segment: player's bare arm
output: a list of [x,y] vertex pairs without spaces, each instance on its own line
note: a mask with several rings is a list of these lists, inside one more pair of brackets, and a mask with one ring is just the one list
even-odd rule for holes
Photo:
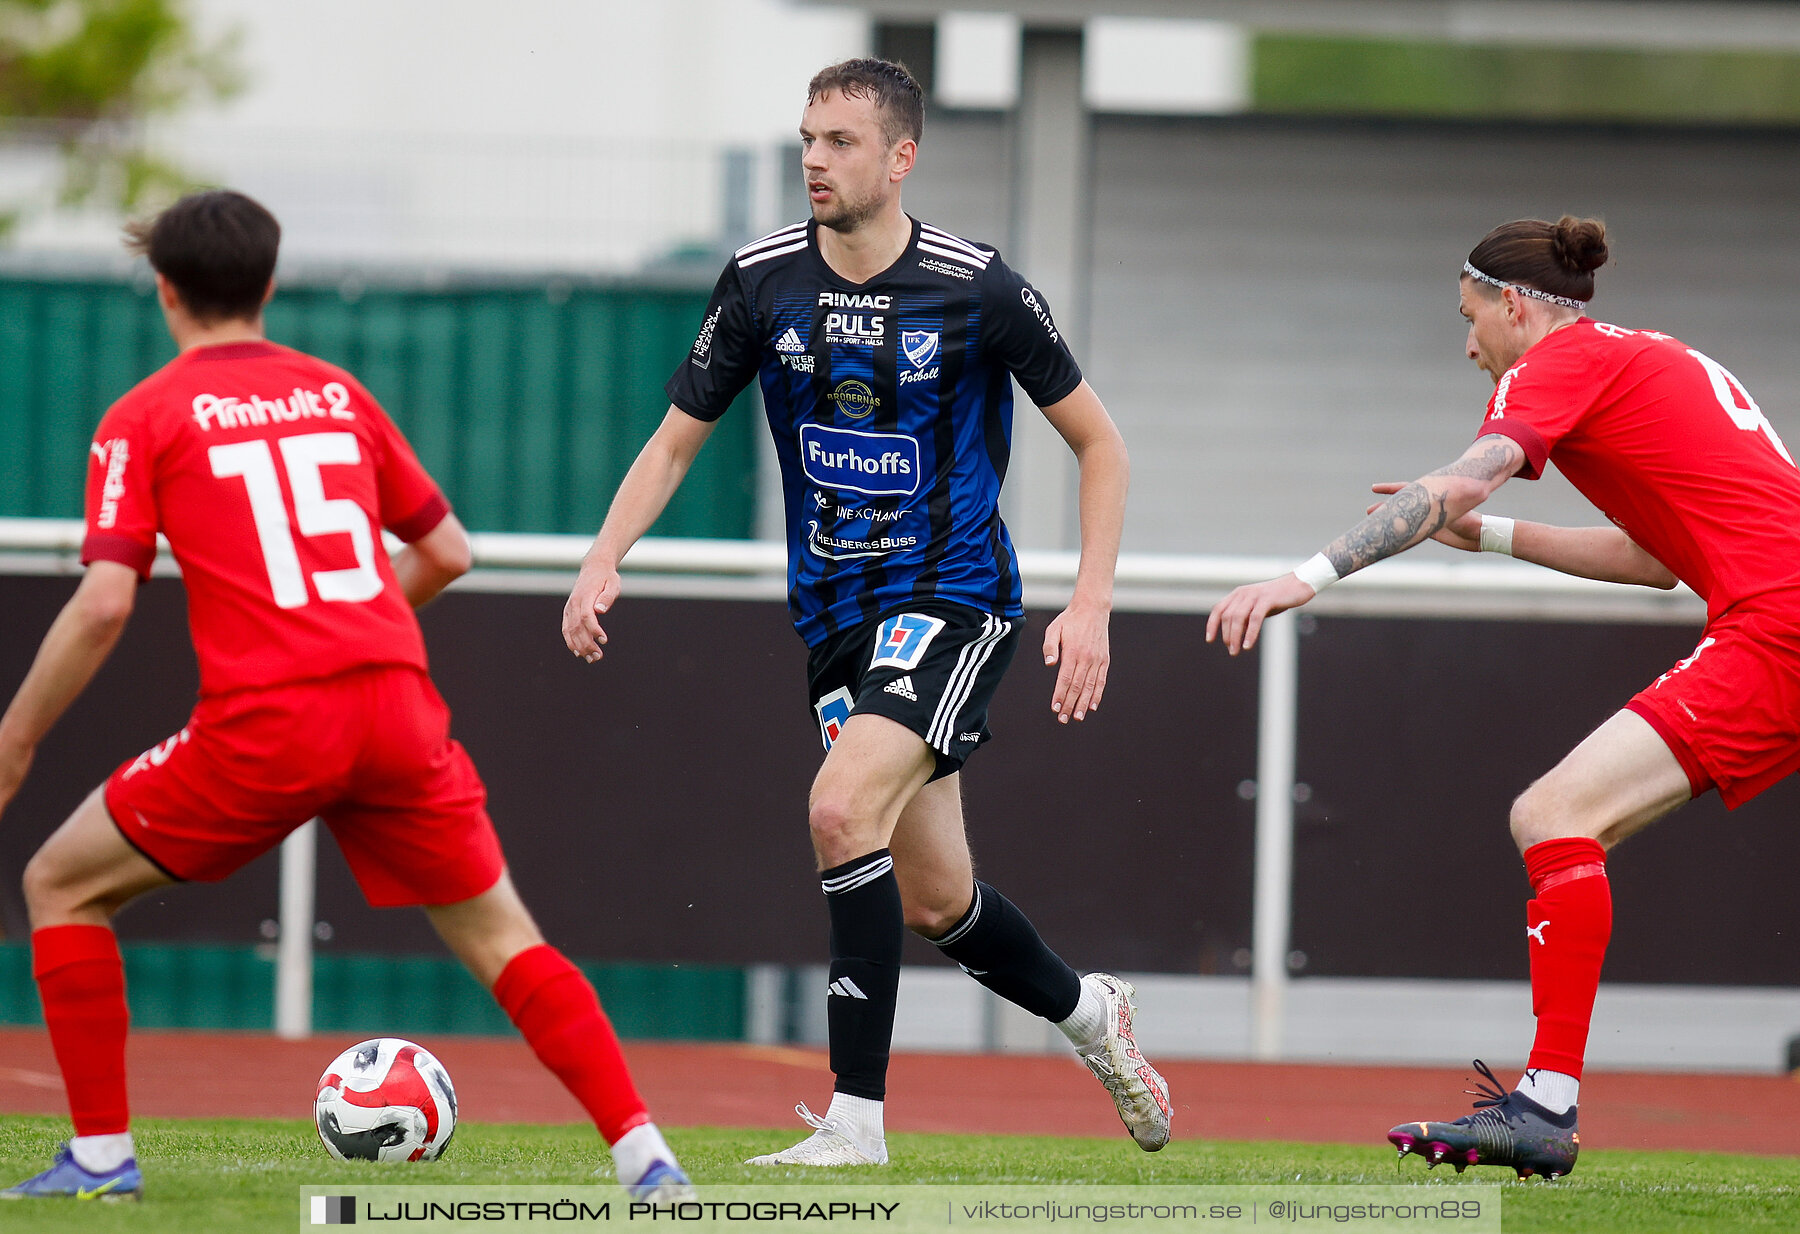
[[571,652],[590,664],[602,658],[607,637],[597,618],[608,610],[620,592],[619,564],[628,550],[650,529],[667,505],[715,425],[671,406],[664,420],[640,452],[616,493],[602,528],[584,559],[575,585],[566,604],[563,619],[563,636]]
[[466,530],[453,513],[446,515],[435,528],[394,555],[392,564],[408,604],[416,610],[432,600],[447,586],[472,567],[472,548]]
[[[1578,577],[1670,590],[1680,582],[1673,572],[1623,531],[1611,525],[1573,528],[1511,519],[1510,556]],[[1433,534],[1434,540],[1466,552],[1494,551],[1485,548],[1482,533],[1484,516],[1472,511]],[[1370,486],[1376,494],[1393,494],[1404,486],[1399,483],[1387,482]],[[1379,505],[1368,507],[1371,514]]]
[[1059,666],[1051,707],[1061,723],[1083,720],[1102,700],[1110,662],[1109,625],[1115,570],[1122,532],[1130,468],[1125,442],[1095,392],[1085,380],[1071,393],[1042,411],[1075,454],[1079,472],[1080,564],[1070,605],[1047,627],[1043,649],[1045,665]]
[[1206,639],[1222,638],[1230,655],[1254,646],[1264,618],[1308,603],[1321,586],[1394,555],[1432,537],[1477,508],[1527,462],[1523,447],[1499,433],[1479,438],[1458,460],[1410,483],[1404,484],[1356,525],[1332,542],[1321,555],[1329,564],[1324,580],[1314,584],[1291,572],[1276,579],[1237,588],[1213,608],[1208,620]]
[[0,722],[0,813],[4,812],[26,777],[36,748],[101,667],[121,636],[133,609],[138,577],[130,567],[104,560],[92,562],[77,589],[49,629],[29,671]]
[[1475,509],[1504,481],[1519,470],[1525,460],[1523,449],[1509,438],[1494,434],[1480,438],[1455,462],[1401,487],[1360,522],[1323,551],[1340,578],[1414,546]]

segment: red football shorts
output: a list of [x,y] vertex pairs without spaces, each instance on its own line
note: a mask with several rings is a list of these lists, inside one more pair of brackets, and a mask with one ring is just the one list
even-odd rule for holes
[[124,838],[167,874],[185,881],[218,882],[282,841],[287,834],[317,815],[328,825],[371,906],[449,905],[492,888],[504,868],[503,856],[485,805],[485,788],[463,747],[448,737],[450,712],[426,674],[410,667],[382,666],[273,688],[203,697],[185,729],[114,771],[106,784],[105,803]]
[[1649,721],[1686,770],[1696,797],[1715,785],[1729,808],[1739,806],[1800,769],[1800,609],[1791,593],[1783,593],[1778,604],[1767,598],[1746,602],[1709,623],[1697,649],[1633,698],[1626,706]]

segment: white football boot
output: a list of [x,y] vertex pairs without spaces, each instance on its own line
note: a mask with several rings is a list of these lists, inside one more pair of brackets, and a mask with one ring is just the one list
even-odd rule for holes
[[1145,1059],[1133,1040],[1134,986],[1122,979],[1104,972],[1085,975],[1081,982],[1100,996],[1106,1005],[1105,1033],[1099,1044],[1089,1050],[1078,1051],[1078,1056],[1106,1088],[1126,1129],[1140,1148],[1154,1153],[1169,1143],[1172,1108],[1166,1081]]
[[813,1135],[782,1152],[752,1157],[745,1162],[750,1165],[798,1165],[823,1167],[853,1165],[885,1165],[889,1161],[884,1139],[871,1143],[863,1142],[842,1122],[814,1115],[803,1103],[794,1108],[802,1120],[814,1129]]

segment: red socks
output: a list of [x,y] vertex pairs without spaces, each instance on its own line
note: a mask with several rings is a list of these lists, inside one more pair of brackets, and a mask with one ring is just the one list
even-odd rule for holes
[[585,975],[555,948],[543,943],[515,955],[494,983],[492,993],[538,1056],[582,1104],[610,1146],[635,1127],[649,1121],[649,1114],[633,1083],[615,1033]]
[[1562,838],[1535,843],[1523,853],[1528,875],[1536,897],[1528,903],[1527,936],[1537,1031],[1527,1066],[1580,1077],[1601,968],[1612,925],[1612,907],[1603,846],[1590,838]]
[[50,926],[32,932],[33,969],[52,1046],[63,1076],[76,1136],[121,1134],[130,1128],[124,1052],[129,1022],[122,961],[115,934],[107,926],[77,925]]

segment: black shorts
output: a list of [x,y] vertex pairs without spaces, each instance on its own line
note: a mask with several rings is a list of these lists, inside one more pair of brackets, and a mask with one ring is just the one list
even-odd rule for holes
[[1025,623],[1023,618],[1005,619],[945,601],[923,601],[834,635],[811,650],[808,667],[809,693],[827,752],[852,712],[882,715],[919,735],[937,754],[933,781],[958,771],[971,752],[991,737],[987,724],[988,705],[1015,652]]

